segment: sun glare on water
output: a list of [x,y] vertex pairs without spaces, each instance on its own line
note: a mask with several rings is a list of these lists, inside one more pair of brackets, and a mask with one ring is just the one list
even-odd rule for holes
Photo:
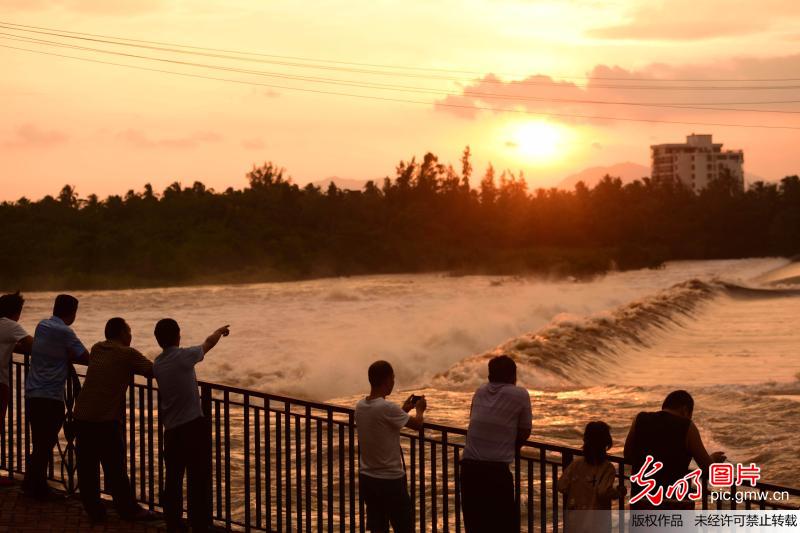
[[520,156],[528,160],[543,162],[549,162],[557,159],[563,155],[565,136],[563,128],[554,124],[542,121],[532,121],[513,125],[510,134],[511,138],[507,145],[517,150]]

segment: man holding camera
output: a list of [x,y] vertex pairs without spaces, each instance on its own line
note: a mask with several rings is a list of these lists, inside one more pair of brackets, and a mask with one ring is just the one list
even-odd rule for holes
[[[400,443],[400,430],[405,427],[419,431],[422,427],[426,402],[424,397],[411,395],[401,408],[385,399],[394,389],[395,378],[392,366],[387,361],[376,361],[367,369],[371,390],[370,394],[356,405],[355,414],[360,452],[359,465],[359,488],[366,504],[367,516],[367,529],[375,533],[388,533],[390,523],[395,533],[409,533],[413,530],[411,501],[408,492],[402,449]],[[415,408],[415,416],[408,415]]]

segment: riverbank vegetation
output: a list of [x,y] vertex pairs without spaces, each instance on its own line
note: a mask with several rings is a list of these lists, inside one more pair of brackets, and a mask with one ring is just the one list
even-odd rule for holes
[[627,184],[608,176],[591,189],[580,182],[573,191],[546,189],[530,190],[522,174],[497,173],[490,165],[481,176],[474,176],[468,148],[457,168],[440,162],[434,154],[398,163],[394,176],[368,182],[361,191],[295,185],[283,169],[269,162],[248,172],[249,187],[215,192],[198,182],[188,187],[175,182],[159,194],[148,184],[141,191],[100,199],[94,195],[81,198],[73,187],[65,186],[57,196],[34,201],[24,199],[0,204],[0,285],[7,289],[117,288],[202,283],[280,281],[329,276],[437,271],[465,273],[591,276],[613,268],[657,267],[666,260],[729,258],[800,254],[800,177],[790,176],[777,183],[756,182],[743,191],[726,175],[696,194],[677,182],[645,178]]

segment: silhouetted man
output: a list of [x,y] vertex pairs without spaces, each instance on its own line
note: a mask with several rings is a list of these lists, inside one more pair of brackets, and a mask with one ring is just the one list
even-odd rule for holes
[[166,464],[166,480],[162,499],[168,531],[184,530],[181,521],[183,502],[183,477],[187,475],[188,508],[189,520],[193,533],[206,532],[211,525],[210,489],[211,485],[211,434],[209,421],[203,414],[201,406],[195,367],[218,342],[221,337],[229,335],[229,326],[223,326],[212,333],[202,345],[180,349],[180,328],[175,320],[167,318],[156,323],[154,334],[163,352],[155,359],[153,370],[159,389],[159,418],[165,429],[164,459]]
[[26,384],[26,409],[30,426],[32,442],[32,452],[29,458],[23,487],[26,493],[38,499],[46,499],[52,494],[47,484],[47,469],[49,460],[65,418],[64,389],[72,361],[88,361],[88,352],[70,326],[75,320],[79,301],[71,295],[59,294],[55,300],[52,317],[38,322],[35,332]]
[[517,513],[515,508],[514,481],[508,465],[514,461],[517,451],[527,440],[531,433],[532,419],[530,396],[526,389],[516,386],[516,364],[509,356],[502,355],[492,358],[488,363],[489,383],[482,385],[475,393],[472,400],[466,443],[461,462],[461,491],[465,530],[469,533],[503,533],[517,530]]
[[[646,457],[650,455],[657,461],[663,463],[663,467],[651,477],[666,491],[667,487],[688,474],[690,461],[694,459],[698,466],[706,472],[711,463],[726,461],[723,451],[708,454],[696,426],[692,421],[694,401],[688,391],[678,390],[669,393],[663,402],[661,412],[640,412],[634,420],[627,436],[624,448],[624,457],[627,462],[632,464],[632,473],[638,472],[645,463]],[[653,509],[674,510],[690,510],[694,508],[694,502],[690,500],[676,501],[665,499],[660,506],[655,507],[644,498],[632,505],[632,509],[643,510]],[[633,496],[641,491],[634,488],[631,492]]]
[[99,470],[102,463],[106,484],[110,489],[117,512],[121,518],[128,520],[154,518],[153,514],[139,506],[131,489],[126,466],[126,451],[123,429],[125,410],[125,393],[134,374],[152,376],[153,363],[131,346],[132,337],[130,328],[123,318],[109,319],[105,327],[106,340],[96,344],[91,348],[90,359],[82,389],[76,401],[75,412],[77,435],[76,451],[81,500],[87,513],[93,521],[105,520],[106,511],[101,499]]
[[[387,361],[376,361],[368,368],[368,378],[371,388],[370,394],[356,404],[355,415],[360,453],[359,460],[359,489],[366,505],[367,519],[367,529],[375,533],[388,533],[390,523],[394,533],[409,533],[413,530],[411,502],[409,496],[400,440],[400,431],[404,426],[416,430],[422,429],[426,402],[424,397],[410,396],[401,407],[386,400],[394,388],[395,378],[392,366]],[[414,418],[407,414],[415,408]]]
[[[33,339],[18,322],[24,305],[24,299],[19,292],[0,296],[0,438],[4,435],[5,427],[5,417],[8,405],[10,390],[10,380],[12,353],[30,354]],[[0,477],[0,486],[6,486],[14,483],[9,468],[9,477]]]

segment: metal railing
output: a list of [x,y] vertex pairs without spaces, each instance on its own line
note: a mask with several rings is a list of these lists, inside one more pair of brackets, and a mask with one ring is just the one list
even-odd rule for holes
[[[358,492],[357,467],[358,447],[353,409],[210,383],[200,382],[202,408],[212,424],[212,505],[214,522],[226,528],[240,530],[356,533],[365,530],[365,511]],[[456,532],[463,531],[459,487],[461,454],[467,430],[427,423],[422,431],[402,433],[402,443],[408,468],[408,480],[417,531]],[[574,457],[582,454],[578,449],[532,440],[525,443],[513,466],[520,531],[562,531],[567,501],[556,489],[558,476]],[[129,475],[138,501],[151,509],[160,509],[160,493],[164,483],[163,429],[158,420],[158,391],[152,379],[136,378],[129,389],[125,425]],[[11,370],[11,394],[4,435],[0,442],[0,461],[6,470],[23,474],[25,453],[30,450],[30,436],[25,419],[23,384],[27,371],[27,359],[13,360]],[[68,492],[76,489],[74,450],[71,444],[71,435],[61,436],[60,453],[54,453],[50,468],[50,479],[63,483]],[[796,509],[800,498],[800,489],[760,483],[754,491],[786,491],[793,501],[745,500],[738,509]],[[628,485],[629,468],[619,456],[610,458],[617,468],[619,483]],[[612,510],[621,533],[624,525],[625,499],[619,497]],[[717,501],[715,508],[737,509],[736,499],[727,502]],[[709,492],[704,489],[703,508],[709,508]]]

